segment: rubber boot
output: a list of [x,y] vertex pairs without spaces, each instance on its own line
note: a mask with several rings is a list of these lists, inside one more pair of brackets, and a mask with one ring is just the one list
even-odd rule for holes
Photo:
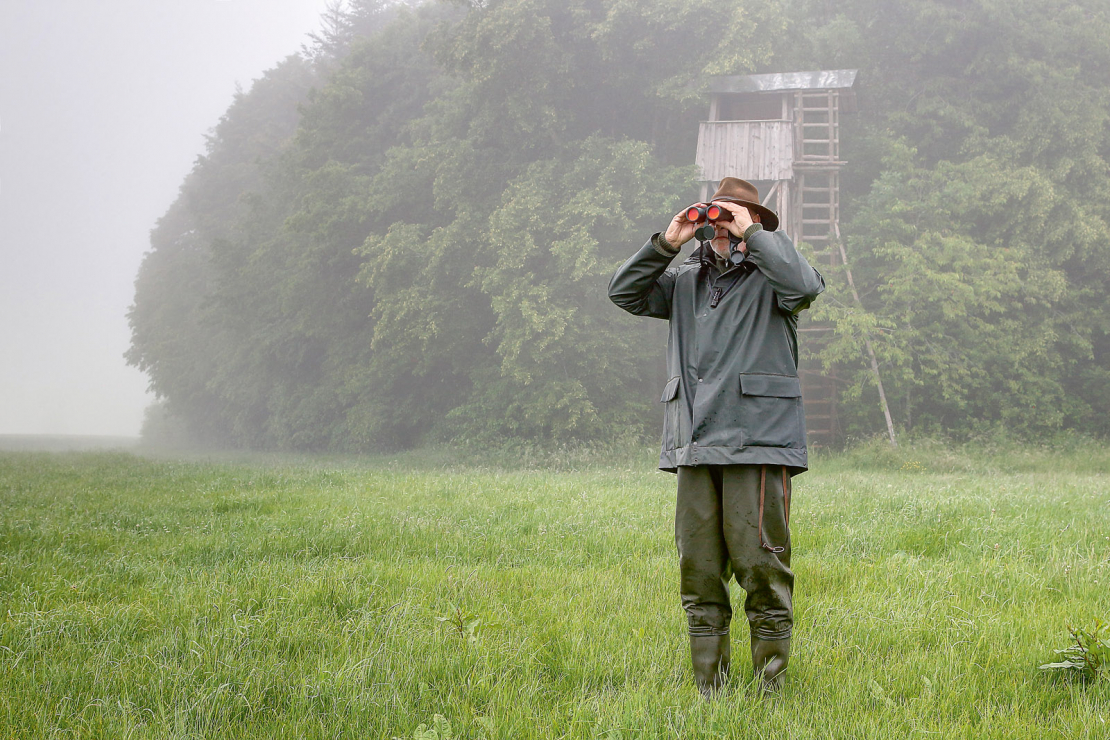
[[705,699],[710,700],[726,681],[730,663],[730,646],[729,635],[690,635],[690,646],[696,686]]
[[753,667],[755,675],[761,679],[761,684],[764,690],[774,692],[778,691],[781,687],[784,672],[788,665],[790,645],[790,638],[775,641],[763,640],[753,637],[751,641],[751,650]]

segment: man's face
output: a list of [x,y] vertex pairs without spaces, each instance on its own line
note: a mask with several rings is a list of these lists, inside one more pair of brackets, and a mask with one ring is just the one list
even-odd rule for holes
[[712,243],[714,250],[720,254],[727,254],[729,247],[729,232],[723,223],[715,223],[715,235]]
[[[711,242],[712,247],[716,253],[722,256],[728,256],[730,243],[729,238],[729,232],[727,226],[721,222],[714,223],[715,231],[715,235]],[[753,223],[760,223],[760,218],[759,214],[753,212],[749,207],[747,210],[752,219]]]

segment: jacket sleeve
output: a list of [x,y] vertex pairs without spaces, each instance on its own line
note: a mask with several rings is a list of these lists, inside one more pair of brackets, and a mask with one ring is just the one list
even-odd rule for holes
[[780,231],[770,232],[761,229],[747,238],[748,257],[766,277],[777,295],[780,309],[788,313],[797,314],[808,307],[817,296],[825,290],[825,283],[821,274],[806,261],[786,234]]
[[668,266],[678,251],[667,250],[659,244],[655,235],[634,255],[619,268],[609,283],[608,294],[614,304],[633,314],[669,320],[671,312],[671,302],[677,270],[667,270]]

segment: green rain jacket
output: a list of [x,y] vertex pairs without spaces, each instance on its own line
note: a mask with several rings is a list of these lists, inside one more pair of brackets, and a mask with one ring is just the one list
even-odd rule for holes
[[677,253],[657,234],[617,270],[609,284],[608,295],[616,305],[633,314],[670,320],[667,360],[669,378],[660,401],[666,404],[660,468],[673,473],[682,465],[766,464],[787,466],[793,475],[807,470],[806,431],[798,372],[797,317],[826,287],[822,276],[804,259],[784,232],[753,229],[747,233],[748,258],[721,273],[709,245],[702,246],[676,268],[667,268]]

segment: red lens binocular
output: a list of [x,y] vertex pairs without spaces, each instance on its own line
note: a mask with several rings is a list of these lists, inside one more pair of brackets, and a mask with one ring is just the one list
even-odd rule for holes
[[700,223],[707,220],[711,222],[718,221],[726,222],[734,220],[732,212],[714,203],[708,204],[698,204],[687,209],[686,214],[687,220],[694,223]]
[[695,231],[695,237],[700,241],[711,241],[715,234],[714,222],[726,222],[734,220],[732,212],[715,203],[693,205],[684,213],[688,221],[695,223],[706,223]]

